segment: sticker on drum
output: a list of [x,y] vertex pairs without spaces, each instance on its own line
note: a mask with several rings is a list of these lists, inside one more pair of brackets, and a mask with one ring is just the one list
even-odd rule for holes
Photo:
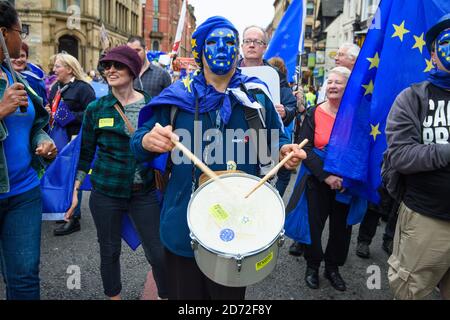
[[256,271],[259,271],[266,267],[273,259],[274,253],[275,252],[271,251],[268,256],[267,256],[262,260],[257,263],[256,264]]
[[[283,231],[285,214],[283,201],[276,190],[268,184],[264,184],[247,199],[244,197],[261,179],[250,175],[237,173],[221,175],[220,182],[210,181],[201,186],[193,195],[189,204],[187,218],[190,231],[194,238],[204,247],[212,251],[232,256],[244,256],[251,255],[264,249],[276,240]],[[264,268],[270,261],[270,257],[261,262],[257,268]],[[229,231],[223,232],[227,229],[232,230],[232,235]]]
[[233,230],[229,229],[223,229],[220,233],[220,239],[225,242],[229,242],[233,240],[235,238],[235,234]]

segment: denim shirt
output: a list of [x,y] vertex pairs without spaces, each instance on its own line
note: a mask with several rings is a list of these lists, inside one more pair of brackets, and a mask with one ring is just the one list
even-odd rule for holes
[[[49,116],[42,103],[42,99],[35,94],[23,77],[16,73],[15,74],[18,82],[25,85],[25,89],[32,102],[34,105],[36,113],[29,139],[31,148],[29,149],[33,152],[31,166],[39,173],[50,161],[44,159],[35,155],[34,151],[41,142],[53,140],[42,130],[48,124]],[[0,120],[0,193],[6,193],[10,191],[10,188],[6,158],[4,150],[3,143],[8,136],[8,130],[3,120]],[[0,99],[3,99],[3,96],[6,89],[6,81],[0,78]]]

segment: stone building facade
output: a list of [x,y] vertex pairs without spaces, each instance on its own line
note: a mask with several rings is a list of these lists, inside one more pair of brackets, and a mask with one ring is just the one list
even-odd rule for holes
[[96,68],[102,48],[100,38],[102,23],[106,28],[111,46],[124,44],[130,35],[142,35],[142,19],[143,13],[141,0],[16,0],[15,4],[20,16],[23,25],[28,26],[30,33],[25,41],[30,47],[30,60],[40,65],[47,71],[49,58],[54,54],[64,51],[73,55],[78,59],[86,72]]

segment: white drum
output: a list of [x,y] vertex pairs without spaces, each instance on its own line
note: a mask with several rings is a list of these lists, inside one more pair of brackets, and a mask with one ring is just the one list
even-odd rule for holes
[[267,183],[262,186],[246,200],[244,196],[261,180],[254,176],[238,173],[221,175],[220,182],[210,180],[203,185],[193,194],[189,204],[187,218],[196,260],[199,267],[205,275],[215,282],[226,286],[239,287],[251,285],[260,281],[267,277],[275,267],[279,249],[284,244],[284,230],[285,208],[282,199],[277,191]]

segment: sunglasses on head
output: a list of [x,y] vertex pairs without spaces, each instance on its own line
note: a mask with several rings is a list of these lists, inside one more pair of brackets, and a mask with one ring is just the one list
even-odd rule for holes
[[112,61],[107,61],[102,64],[103,68],[107,71],[111,69],[111,68],[113,65],[115,69],[119,71],[124,69],[128,67],[124,64],[120,62]]

